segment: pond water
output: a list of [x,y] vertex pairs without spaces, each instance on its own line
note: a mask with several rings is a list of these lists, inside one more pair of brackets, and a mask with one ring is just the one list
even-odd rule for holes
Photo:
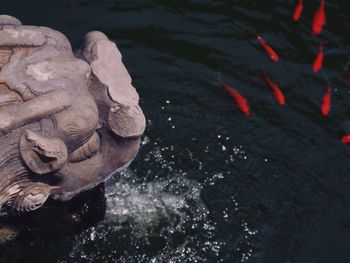
[[[291,19],[297,1],[281,0],[188,0],[184,1],[164,0],[99,0],[24,1],[13,0],[1,3],[1,12],[18,17],[24,24],[45,25],[61,31],[69,37],[74,47],[78,48],[86,32],[97,29],[106,33],[120,48],[123,58],[141,98],[141,104],[148,122],[139,155],[129,168],[117,179],[109,181],[106,186],[106,215],[102,221],[78,234],[51,241],[31,241],[7,254],[7,258],[19,262],[142,262],[288,262],[307,263],[350,262],[350,147],[340,142],[341,136],[350,131],[350,86],[342,76],[350,55],[350,5],[348,0],[326,0],[327,24],[320,37],[311,37],[311,19],[319,4],[318,0],[304,1],[304,12],[298,24]],[[253,116],[247,118],[239,111],[233,101],[219,86],[221,80],[233,86],[249,99]],[[279,106],[260,77],[265,72],[279,84],[286,97],[286,106]],[[322,117],[319,107],[326,85],[326,77],[332,85],[332,107],[329,117]],[[274,63],[262,50],[252,32],[258,32],[280,55],[280,63]],[[311,65],[321,42],[325,43],[325,73],[313,74]]]

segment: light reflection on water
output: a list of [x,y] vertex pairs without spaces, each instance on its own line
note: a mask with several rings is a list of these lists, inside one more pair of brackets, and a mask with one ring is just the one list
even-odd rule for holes
[[[143,163],[152,163],[153,167],[157,164],[161,169],[167,170],[166,178],[157,178],[149,181],[142,173],[147,173],[147,171],[138,171],[137,175],[130,169],[122,172],[120,178],[108,181],[106,189],[107,207],[106,217],[104,221],[93,228],[87,230],[75,238],[72,250],[69,255],[71,260],[83,260],[87,262],[96,262],[96,260],[111,260],[117,257],[122,262],[204,262],[210,254],[215,258],[219,258],[222,246],[226,245],[225,241],[216,240],[216,223],[209,219],[210,212],[201,199],[201,191],[204,185],[214,186],[218,180],[224,179],[224,171],[206,175],[203,183],[186,178],[186,173],[177,168],[171,154],[175,147],[171,145],[163,147],[146,136],[142,140]],[[242,235],[238,243],[233,245],[231,249],[233,253],[240,255],[242,262],[246,262],[254,252],[250,242],[259,231],[251,229],[245,220],[241,220],[240,224]],[[231,207],[222,210],[223,221],[236,220],[230,210],[239,213],[240,208],[235,196],[230,196]],[[246,159],[245,152],[242,146],[232,147],[232,154],[228,155],[242,159]],[[188,148],[184,150],[190,161],[196,165],[199,171],[203,170],[201,162],[195,158]],[[108,249],[101,251],[101,243],[106,245]],[[145,146],[151,147],[147,152],[143,152]],[[129,249],[123,252],[123,246]],[[218,262],[224,262],[224,259],[219,259]],[[139,250],[148,251],[144,254]],[[225,162],[234,162],[232,159]],[[155,253],[148,254],[149,250]],[[221,136],[217,136],[219,142]],[[227,136],[224,140],[229,140]],[[222,144],[218,143],[218,147]]]
[[[291,19],[295,1],[275,0],[268,1],[252,0],[213,1],[114,0],[52,1],[49,8],[47,1],[26,2],[13,0],[2,3],[2,11],[19,16],[24,22],[50,26],[63,31],[77,48],[87,31],[98,29],[107,33],[118,45],[122,52],[124,61],[140,94],[141,104],[147,118],[147,127],[140,154],[119,180],[107,182],[107,214],[105,220],[83,233],[56,243],[34,244],[36,253],[55,255],[55,259],[65,262],[264,262],[273,263],[288,262],[307,263],[349,262],[350,212],[349,148],[338,143],[350,114],[349,102],[350,96],[348,83],[341,75],[349,58],[349,18],[348,0],[327,1],[327,25],[320,39],[310,36],[310,19],[319,1],[305,1],[305,13],[297,25]],[[323,119],[318,110],[325,83],[323,75],[313,75],[311,64],[320,41],[326,42],[327,49],[339,51],[326,55],[325,68],[334,89],[331,116]],[[220,79],[234,86],[250,100],[253,116],[248,119],[244,118],[231,100],[218,86]],[[278,106],[260,78],[261,71],[266,71],[284,89],[287,100],[285,108]],[[281,55],[281,62],[274,65],[247,31],[258,31]],[[27,12],[33,7],[44,12]]]

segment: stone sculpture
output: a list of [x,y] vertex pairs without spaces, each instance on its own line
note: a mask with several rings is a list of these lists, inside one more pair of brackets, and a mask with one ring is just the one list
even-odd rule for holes
[[107,179],[113,172],[121,170],[129,164],[138,152],[141,136],[145,128],[145,118],[139,104],[139,97],[131,83],[131,79],[121,60],[121,55],[116,45],[100,32],[91,32],[87,34],[82,48],[75,55],[67,38],[61,33],[46,27],[24,26],[15,17],[0,15],[0,200],[0,217],[31,211],[41,207],[49,197],[62,201],[69,200],[79,193],[91,189]]

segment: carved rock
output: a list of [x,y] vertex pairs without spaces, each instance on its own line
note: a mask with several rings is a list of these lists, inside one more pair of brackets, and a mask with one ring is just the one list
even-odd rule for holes
[[141,109],[138,105],[132,105],[127,107],[123,106],[119,108],[118,106],[114,107],[111,107],[108,119],[108,123],[112,131],[116,134],[124,138],[137,137],[143,134],[145,127],[145,119]]
[[23,26],[18,19],[0,14],[0,142],[2,146],[0,150],[0,217],[31,211],[41,207],[48,198],[64,201],[72,198],[77,194],[92,188],[108,179],[111,174],[122,169],[131,162],[138,152],[141,136],[145,128],[145,118],[138,104],[140,98],[131,83],[131,77],[123,64],[121,55],[116,45],[100,32],[91,32],[87,34],[83,48],[74,55],[69,42],[65,36],[54,30],[45,27]]
[[123,63],[121,54],[115,44],[111,41],[102,33],[94,31],[87,34],[85,44],[83,51],[83,56],[90,64],[93,73],[101,83],[103,83],[107,88],[109,97],[111,98],[109,118],[109,124],[111,128],[117,135],[125,138],[139,136],[143,133],[146,125],[146,121],[143,113],[141,109],[138,105],[139,97],[135,89],[131,83],[131,78]]

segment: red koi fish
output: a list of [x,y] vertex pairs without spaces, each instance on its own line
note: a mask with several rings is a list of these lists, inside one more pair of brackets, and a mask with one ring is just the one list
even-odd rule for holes
[[346,134],[348,135],[344,135],[341,140],[341,141],[343,144],[347,144],[350,143],[350,134]]
[[280,105],[285,105],[285,97],[278,85],[268,77],[265,75],[262,76],[266,83],[272,90],[274,96],[277,101]]
[[251,115],[250,110],[247,99],[241,95],[238,91],[228,85],[224,83],[223,82],[222,86],[235,101],[237,105],[240,109],[247,117]]
[[294,11],[293,18],[293,20],[297,22],[300,19],[302,11],[303,11],[303,1],[301,0],[299,0],[297,5]]
[[263,38],[259,35],[256,36],[258,40],[261,44],[263,48],[265,51],[273,61],[278,62],[279,58],[277,54],[272,48],[272,47],[267,44]]
[[321,103],[321,113],[325,116],[327,116],[329,114],[331,105],[331,88],[330,84],[327,84],[326,90]]
[[321,33],[324,26],[326,22],[325,7],[325,5],[324,0],[321,0],[320,5],[320,6],[316,12],[315,13],[313,18],[312,29],[312,34],[315,36]]
[[323,51],[323,44],[321,44],[319,48],[319,51],[314,61],[313,66],[313,71],[314,73],[318,73],[321,69],[323,65],[324,54]]

